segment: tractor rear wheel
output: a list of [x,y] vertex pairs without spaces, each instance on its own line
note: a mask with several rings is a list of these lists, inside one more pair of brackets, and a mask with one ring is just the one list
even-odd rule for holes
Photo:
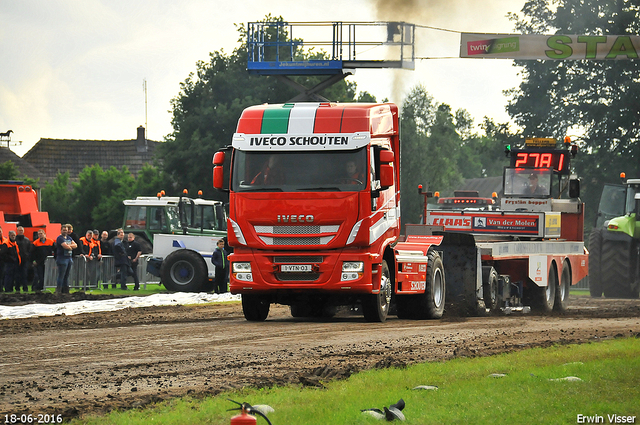
[[624,241],[604,240],[602,247],[602,277],[605,283],[603,289],[605,296],[615,298],[632,298],[636,294],[631,289],[633,278],[633,267],[636,265],[632,263],[633,252],[630,241]]
[[603,229],[597,228],[593,228],[589,236],[589,288],[591,297],[599,298],[603,295],[602,274],[601,262],[602,254],[602,235]]

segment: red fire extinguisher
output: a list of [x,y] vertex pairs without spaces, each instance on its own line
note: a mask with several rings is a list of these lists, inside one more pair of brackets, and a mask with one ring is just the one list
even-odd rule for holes
[[231,425],[257,425],[257,420],[255,416],[252,416],[257,414],[265,419],[268,425],[272,425],[267,416],[258,410],[253,408],[249,403],[240,403],[230,399],[227,399],[239,405],[241,407],[232,410],[241,410],[241,413],[231,418]]
[[257,425],[257,419],[253,416],[249,415],[246,410],[244,404],[241,407],[241,413],[231,418],[230,425]]

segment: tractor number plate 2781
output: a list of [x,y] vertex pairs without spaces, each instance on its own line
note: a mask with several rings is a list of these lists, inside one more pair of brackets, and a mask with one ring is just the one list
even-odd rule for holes
[[280,266],[280,271],[283,272],[292,272],[296,273],[303,272],[311,272],[313,267],[309,264],[283,264],[281,265]]

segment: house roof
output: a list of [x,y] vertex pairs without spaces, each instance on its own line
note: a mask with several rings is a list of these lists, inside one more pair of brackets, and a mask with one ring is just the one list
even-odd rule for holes
[[77,182],[79,174],[85,167],[97,164],[103,169],[108,169],[113,166],[119,170],[125,165],[132,174],[137,175],[145,164],[152,164],[156,147],[160,142],[146,140],[144,136],[144,127],[138,127],[138,139],[124,140],[71,140],[42,138],[23,156],[24,160],[40,171],[43,182],[53,182],[58,173],[69,172],[71,182]]
[[28,177],[34,179],[40,179],[40,182],[43,183],[43,175],[31,164],[18,156],[7,147],[0,147],[0,164],[4,163],[11,160],[16,167],[19,173],[18,178]]

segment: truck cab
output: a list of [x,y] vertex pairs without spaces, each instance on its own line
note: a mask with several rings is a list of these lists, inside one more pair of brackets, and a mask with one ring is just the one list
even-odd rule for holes
[[214,155],[214,187],[229,191],[228,243],[235,249],[229,258],[231,266],[230,287],[232,293],[242,295],[244,315],[248,320],[265,320],[271,303],[290,305],[292,314],[326,315],[337,305],[361,301],[365,316],[373,320],[385,319],[391,298],[391,284],[385,258],[392,255],[390,246],[399,237],[399,143],[397,106],[392,104],[295,103],[249,107],[243,112],[231,145]]
[[125,233],[134,233],[145,254],[151,252],[155,234],[182,234],[219,236],[226,231],[226,215],[222,202],[188,197],[169,197],[160,195],[156,197],[137,197],[136,199],[123,201],[125,208],[123,227]]

